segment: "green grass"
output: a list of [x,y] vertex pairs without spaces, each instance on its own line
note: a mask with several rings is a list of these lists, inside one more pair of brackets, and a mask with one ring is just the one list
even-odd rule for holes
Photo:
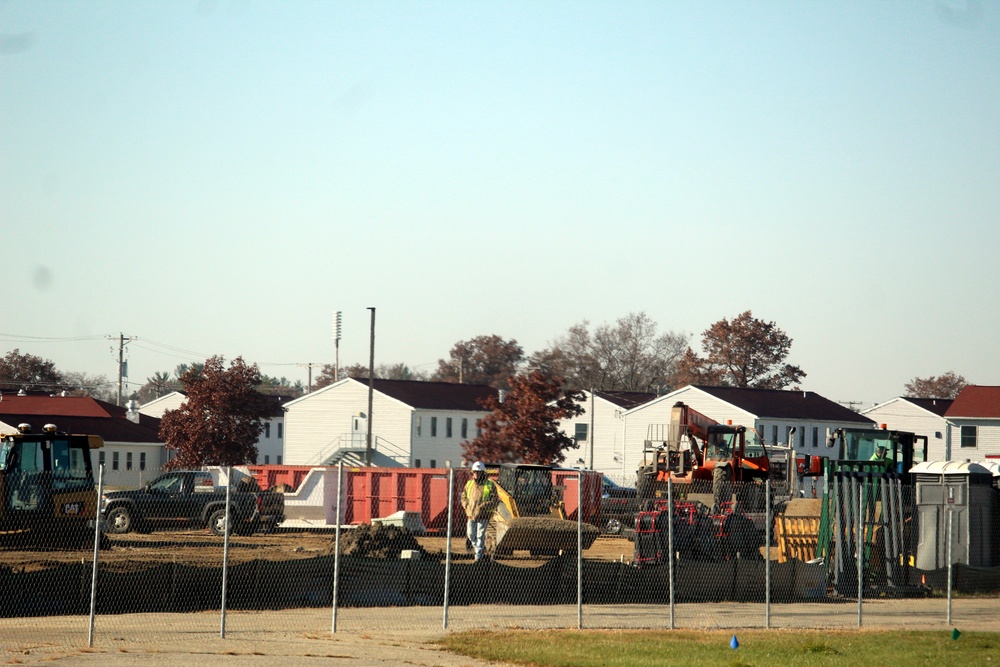
[[[774,667],[791,664],[796,667],[829,666],[933,665],[939,667],[954,665],[1000,666],[1000,633],[964,632],[954,641],[950,631],[801,631],[797,630],[659,631],[630,631],[568,630],[534,631],[509,630],[496,632],[474,631],[450,634],[439,642],[448,650],[468,657],[541,667],[638,667],[668,665],[700,667]],[[739,648],[735,650],[729,646],[733,634],[738,638]]]

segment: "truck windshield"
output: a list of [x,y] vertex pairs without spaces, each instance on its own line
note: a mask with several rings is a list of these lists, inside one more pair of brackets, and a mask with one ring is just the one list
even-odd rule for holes
[[853,461],[893,460],[893,444],[888,434],[883,436],[879,433],[845,431],[845,459]]
[[14,446],[13,441],[5,439],[0,446],[0,470],[7,471],[8,461]]

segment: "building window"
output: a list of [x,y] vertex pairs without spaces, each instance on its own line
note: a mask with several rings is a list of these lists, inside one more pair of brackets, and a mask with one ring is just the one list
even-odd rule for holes
[[[422,426],[422,416],[417,415],[416,418],[416,435],[417,437],[421,436]],[[419,465],[415,466],[419,468]]]
[[431,428],[430,437],[437,437],[437,417],[431,417]]
[[270,457],[269,455],[265,455],[264,458],[264,464],[267,465],[270,463]]
[[483,432],[482,429],[481,423],[477,420],[476,429],[477,434],[476,438],[481,437]]
[[270,424],[269,422],[264,424],[264,432],[265,438],[270,438]]
[[277,455],[277,465],[282,465],[282,455]]
[[436,468],[436,460],[432,459],[430,461],[430,468]]
[[582,441],[586,441],[588,433],[588,423],[575,423],[575,434],[574,438],[576,442]]
[[421,460],[419,459],[415,459],[414,462],[414,467],[416,468],[420,468],[421,466]]
[[961,448],[973,448],[977,447],[977,426],[971,425],[963,425],[961,428]]
[[279,422],[276,426],[277,426],[277,438],[282,440],[283,436],[283,423]]
[[776,446],[778,443],[778,426],[773,424],[772,429],[772,444]]
[[105,465],[105,452],[100,450],[98,458],[98,462],[101,466]]
[[466,439],[468,436],[468,419],[463,417],[461,425],[461,438]]
[[126,455],[126,470],[132,470],[133,461],[132,458],[132,452],[127,452]]
[[146,471],[146,453],[141,451],[139,458],[139,467],[140,471]]
[[119,452],[115,451],[112,454],[112,470],[119,470]]
[[814,426],[812,430],[812,447],[814,448],[818,447],[818,427]]
[[450,438],[453,436],[452,427],[453,421],[451,417],[447,417],[446,420],[446,437]]

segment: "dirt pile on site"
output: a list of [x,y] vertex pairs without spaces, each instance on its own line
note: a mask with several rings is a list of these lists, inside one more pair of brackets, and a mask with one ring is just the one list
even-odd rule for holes
[[[423,551],[417,539],[407,529],[396,526],[387,526],[377,522],[373,525],[362,523],[353,529],[342,532],[340,538],[340,551],[344,555],[368,558],[398,559],[403,550]],[[330,553],[334,551],[332,543]]]

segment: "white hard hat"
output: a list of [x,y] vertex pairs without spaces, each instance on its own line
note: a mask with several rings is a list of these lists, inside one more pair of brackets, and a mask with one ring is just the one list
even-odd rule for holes
[[484,471],[484,473],[486,469],[485,466],[482,462],[478,461],[477,460],[472,466],[471,470],[475,472],[478,471]]

